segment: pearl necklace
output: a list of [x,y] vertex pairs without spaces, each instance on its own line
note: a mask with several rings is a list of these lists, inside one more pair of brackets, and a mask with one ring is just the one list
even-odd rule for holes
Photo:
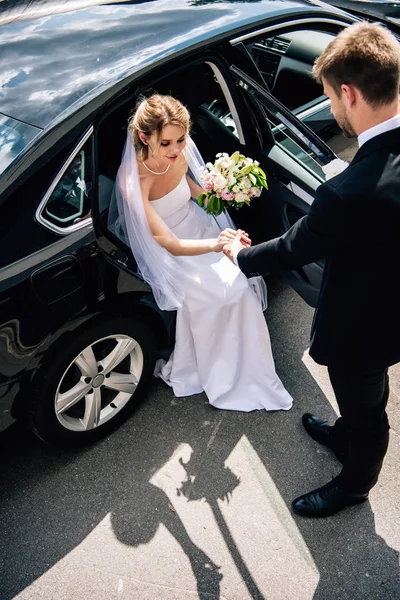
[[143,165],[147,170],[153,174],[158,175],[162,175],[168,172],[169,168],[170,168],[170,164],[167,165],[166,169],[162,172],[158,172],[154,171],[146,165],[144,161],[143,160],[141,161]]

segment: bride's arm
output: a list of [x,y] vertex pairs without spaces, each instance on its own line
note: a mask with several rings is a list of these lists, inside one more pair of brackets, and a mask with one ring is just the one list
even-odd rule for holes
[[190,189],[192,199],[193,198],[197,198],[202,194],[206,193],[204,189],[199,185],[191,179],[189,175],[185,175]]

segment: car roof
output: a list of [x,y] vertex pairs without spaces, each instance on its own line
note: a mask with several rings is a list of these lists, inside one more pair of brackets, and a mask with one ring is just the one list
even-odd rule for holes
[[[46,128],[66,111],[80,107],[85,96],[95,96],[128,76],[168,56],[197,46],[209,38],[215,40],[232,30],[239,31],[270,16],[306,11],[318,12],[322,9],[312,5],[306,0],[147,0],[142,1],[99,4],[63,13],[43,14],[30,18],[18,18],[0,27],[0,47],[3,68],[0,78],[0,112],[35,127]],[[341,12],[332,7],[332,12]]]

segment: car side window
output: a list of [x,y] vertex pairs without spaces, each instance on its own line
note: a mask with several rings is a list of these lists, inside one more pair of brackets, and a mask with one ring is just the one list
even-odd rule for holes
[[90,137],[81,147],[76,148],[65,163],[44,197],[38,211],[37,217],[42,224],[60,233],[66,233],[78,229],[80,224],[87,223],[91,218],[92,170],[92,141]]
[[289,135],[291,131],[287,126],[287,124],[283,123],[276,115],[269,111],[263,106],[263,110],[276,143],[295,159],[302,164],[322,181],[325,181],[325,176],[320,164],[315,158],[315,153],[308,149],[306,144],[304,145],[300,144],[300,140],[296,140],[294,136]]
[[357,138],[351,138],[345,137],[335,119],[330,111],[330,101],[327,97],[323,96],[321,102],[299,113],[295,113],[298,118],[308,125],[329,147],[338,157],[347,162],[351,162],[358,149],[358,143]]

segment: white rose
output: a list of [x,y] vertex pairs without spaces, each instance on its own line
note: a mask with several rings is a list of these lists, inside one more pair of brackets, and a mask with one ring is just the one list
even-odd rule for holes
[[242,192],[239,192],[235,194],[235,201],[238,202],[242,202],[248,199],[248,195],[246,193]]
[[246,177],[241,181],[240,186],[241,190],[245,192],[249,190],[252,186],[252,184],[250,180]]
[[227,188],[227,182],[225,177],[224,177],[220,174],[219,174],[215,176],[214,183],[214,189],[218,191],[224,189],[226,186]]
[[338,158],[331,161],[331,162],[326,165],[321,167],[325,175],[325,179],[327,180],[337,175],[343,171],[347,167],[349,163]]

